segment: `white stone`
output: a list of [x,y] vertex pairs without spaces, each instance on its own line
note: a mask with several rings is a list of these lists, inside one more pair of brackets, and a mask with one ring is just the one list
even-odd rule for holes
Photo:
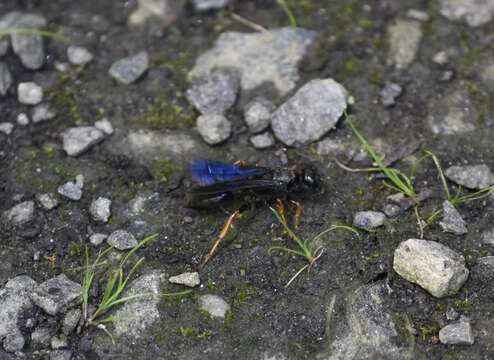
[[42,101],[43,97],[43,90],[40,86],[33,82],[24,82],[18,84],[18,99],[20,103],[30,105],[34,105],[38,104]]

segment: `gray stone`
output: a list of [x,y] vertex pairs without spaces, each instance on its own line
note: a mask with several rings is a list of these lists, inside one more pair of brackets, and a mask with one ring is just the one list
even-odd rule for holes
[[393,267],[396,272],[406,280],[419,285],[434,296],[439,298],[456,294],[466,281],[470,272],[465,266],[465,261],[462,255],[443,245],[437,242],[417,239],[410,239],[401,243],[395,251]]
[[64,318],[62,326],[62,333],[67,336],[74,331],[80,320],[82,315],[82,313],[80,309],[73,309],[68,311]]
[[76,201],[80,200],[82,196],[82,191],[81,189],[76,183],[72,182],[68,182],[58,187],[57,192],[61,195],[71,200]]
[[409,19],[416,20],[422,22],[426,22],[430,19],[429,15],[425,12],[420,10],[414,9],[409,9],[407,12],[407,16]]
[[220,297],[215,295],[211,295],[203,295],[199,297],[198,302],[200,310],[208,313],[212,317],[221,318],[225,318],[227,314],[231,309],[230,305],[224,300]]
[[84,65],[88,63],[93,59],[93,56],[86,48],[79,46],[72,45],[67,48],[67,57],[69,62],[73,65]]
[[433,62],[441,66],[442,66],[446,65],[449,61],[449,56],[447,52],[445,51],[440,51],[434,55],[432,59]]
[[205,142],[211,145],[215,145],[220,143],[226,140],[230,137],[232,130],[232,124],[225,116],[218,114],[207,114],[197,117],[197,129],[199,133]]
[[179,275],[170,277],[168,281],[172,283],[183,285],[190,287],[194,287],[200,284],[200,280],[199,273],[197,272],[186,272]]
[[110,234],[110,235],[107,239],[107,243],[112,246],[119,250],[127,250],[132,248],[139,244],[138,242],[132,234],[127,231],[123,230],[116,230]]
[[494,63],[491,63],[486,66],[485,66],[481,72],[481,80],[488,90],[494,93]]
[[58,313],[78,304],[82,301],[82,289],[81,285],[72,281],[64,274],[61,274],[44,282],[37,286],[30,295],[31,300],[39,307],[41,308],[50,315],[55,315]]
[[84,185],[84,178],[83,174],[79,174],[77,175],[76,175],[75,179],[75,183],[79,188],[83,189]]
[[15,226],[20,226],[32,220],[34,216],[34,201],[26,201],[16,205],[9,210],[3,213],[5,216],[8,222]]
[[32,109],[31,114],[31,118],[33,123],[38,123],[49,120],[53,119],[57,115],[56,111],[51,108],[48,104],[39,104]]
[[384,205],[383,212],[389,217],[395,217],[403,213],[403,209],[399,206],[400,205],[388,203]]
[[27,126],[29,123],[29,118],[27,114],[25,113],[19,113],[17,116],[16,120],[19,125],[23,126]]
[[149,66],[149,58],[147,52],[142,51],[134,55],[121,59],[117,61],[112,64],[109,70],[109,74],[115,79],[123,84],[128,85],[138,80],[147,70]]
[[49,354],[49,360],[71,360],[72,358],[72,351],[70,350],[54,350],[56,351],[51,351]]
[[187,99],[197,110],[203,114],[223,114],[232,107],[236,100],[239,87],[239,78],[235,72],[227,69],[219,69],[203,77],[194,78],[192,87],[186,93]]
[[409,358],[409,350],[401,340],[390,309],[389,288],[383,280],[369,285],[360,286],[354,293],[348,294],[343,303],[347,304],[345,313],[346,321],[345,328],[341,325],[344,321],[332,321],[331,326],[331,332],[334,336],[328,356],[323,357],[329,360],[356,359],[383,359],[404,360]]
[[493,245],[494,247],[494,229],[491,229],[493,230],[483,232],[481,236],[481,242],[486,245]]
[[266,149],[271,147],[275,145],[275,140],[273,136],[272,136],[270,132],[266,132],[264,133],[255,135],[250,138],[250,141],[253,146],[257,149]]
[[449,232],[457,235],[461,235],[466,234],[468,230],[465,222],[458,211],[448,200],[443,202],[443,212],[442,219],[439,223],[442,228],[444,232]]
[[356,152],[356,147],[352,143],[343,141],[343,139],[334,139],[329,137],[325,138],[317,143],[316,152],[319,155],[327,156],[328,155],[343,157],[343,160],[351,160],[354,156]]
[[441,8],[440,11],[443,16],[453,21],[463,21],[471,27],[476,27],[484,25],[490,22],[494,15],[494,1],[490,0],[440,0],[440,4]]
[[119,337],[124,335],[131,339],[139,338],[145,334],[145,330],[149,328],[152,324],[160,319],[160,312],[158,306],[161,299],[161,283],[164,277],[164,273],[158,270],[154,270],[132,281],[123,295],[124,297],[139,294],[149,294],[149,296],[137,298],[126,302],[124,305],[116,310],[114,316],[123,318],[123,320],[114,323],[114,334]]
[[276,110],[271,120],[271,126],[276,137],[285,144],[289,146],[306,144],[318,140],[330,130],[334,128],[347,106],[347,93],[344,87],[332,79],[314,79],[298,90],[295,95],[290,98]]
[[[37,34],[33,34],[17,33],[15,32],[11,34],[12,47],[14,52],[20,59],[24,67],[31,70],[36,70],[42,67],[43,65],[45,54],[44,55],[43,39],[41,35]],[[14,27],[34,30],[38,30],[41,28],[46,26],[46,20],[41,16],[34,14],[22,13],[24,14],[19,14],[12,24]]]
[[14,352],[22,350],[25,344],[25,340],[21,332],[19,331],[15,331],[6,335],[3,341],[3,347],[5,351],[13,353]]
[[447,325],[439,330],[439,338],[442,344],[464,345],[474,345],[474,336],[472,327],[469,321],[460,321],[460,322],[452,324]]
[[113,126],[107,118],[104,118],[100,120],[95,122],[94,126],[101,131],[107,135],[112,135],[114,132]]
[[439,95],[429,103],[429,114],[427,120],[432,132],[436,134],[447,135],[454,135],[466,133],[474,130],[475,127],[471,120],[476,116],[475,108],[467,92],[463,89],[454,89],[444,95]]
[[353,225],[361,229],[370,230],[378,227],[383,226],[386,220],[386,216],[384,213],[376,211],[360,211],[355,214],[353,220]]
[[195,10],[199,12],[214,10],[220,9],[224,7],[225,7],[231,3],[231,0],[192,0],[192,4],[193,4]]
[[90,235],[89,240],[92,245],[97,246],[98,246],[104,242],[108,237],[108,235],[100,233],[97,233]]
[[18,99],[20,103],[28,105],[35,105],[39,104],[42,100],[43,96],[43,89],[34,82],[24,82],[18,84]]
[[32,332],[31,337],[31,343],[36,347],[47,348],[50,344],[50,340],[52,336],[52,332],[51,329],[45,326],[42,326],[37,328]]
[[21,340],[22,334],[17,324],[20,316],[33,308],[33,304],[29,298],[29,294],[36,285],[36,282],[27,276],[18,276],[8,281],[3,288],[0,289],[0,341],[3,340],[4,347],[6,351],[16,351],[22,349],[24,338],[21,347]]
[[99,197],[99,198],[93,201],[90,207],[90,212],[92,216],[92,218],[96,221],[105,223],[109,220],[111,213],[111,200],[103,197]]
[[479,190],[490,186],[494,184],[494,175],[488,166],[484,164],[477,165],[453,166],[445,170],[444,175],[450,180],[466,188]]
[[192,78],[206,75],[216,68],[232,68],[237,70],[241,79],[241,89],[246,90],[253,90],[264,83],[272,83],[280,94],[286,94],[294,88],[299,78],[297,66],[306,53],[309,46],[315,39],[315,33],[299,28],[286,27],[262,32],[241,33],[237,32],[223,32],[215,43],[214,48],[199,56],[193,69],[188,76]]
[[57,350],[67,348],[68,344],[68,343],[67,339],[65,335],[59,335],[57,336],[53,336],[50,341],[50,345],[53,350]]
[[7,122],[1,122],[0,125],[0,133],[4,133],[6,135],[10,135],[12,132],[14,128],[14,124]]
[[403,92],[403,88],[399,85],[394,83],[388,82],[387,81],[384,87],[380,92],[380,99],[382,104],[386,107],[391,107],[395,105],[395,99],[399,97],[402,93]]
[[1,96],[5,96],[11,85],[12,85],[13,79],[8,67],[4,62],[0,62],[0,94]]
[[81,126],[77,127],[70,128],[64,131],[62,135],[63,137],[63,148],[67,155],[72,156],[76,156],[80,155],[89,149],[103,140],[105,136],[103,132],[94,127],[90,126]]
[[53,209],[59,205],[59,203],[54,193],[40,193],[36,195],[36,200],[42,205],[44,209],[48,210],[52,210]]
[[388,34],[390,45],[388,59],[389,57],[389,62],[399,69],[407,68],[415,59],[419,49],[421,39],[423,34],[420,27],[420,23],[412,20],[398,20],[388,28]]
[[244,118],[250,132],[255,133],[259,133],[265,131],[269,126],[272,115],[276,109],[274,105],[269,101],[265,99],[261,98],[257,98],[247,104],[244,109]]
[[143,24],[149,20],[157,20],[157,23],[163,28],[168,24],[176,20],[181,9],[183,7],[184,1],[180,1],[174,0],[175,1],[163,0],[137,0],[138,8],[129,16],[128,23],[131,26],[138,26]]

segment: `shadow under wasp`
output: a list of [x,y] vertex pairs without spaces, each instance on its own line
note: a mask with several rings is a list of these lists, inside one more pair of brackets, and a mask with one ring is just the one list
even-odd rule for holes
[[[227,236],[232,225],[242,212],[253,205],[276,201],[278,211],[282,220],[286,224],[283,200],[288,200],[291,194],[307,191],[313,191],[320,186],[320,178],[313,166],[297,164],[289,167],[273,167],[249,166],[242,162],[232,164],[209,160],[197,160],[190,165],[190,172],[192,179],[195,183],[186,193],[186,206],[193,208],[204,208],[219,207],[228,202],[234,202],[238,205],[226,221],[219,235],[208,252],[203,258],[198,267],[198,271],[202,271],[207,264],[217,252],[221,243]],[[298,202],[291,200],[296,206],[295,217],[296,226],[300,221],[302,209]]]

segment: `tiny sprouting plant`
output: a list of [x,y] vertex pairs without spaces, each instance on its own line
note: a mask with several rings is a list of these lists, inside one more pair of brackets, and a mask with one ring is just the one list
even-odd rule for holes
[[277,220],[281,223],[289,237],[294,243],[295,247],[291,248],[284,246],[273,246],[269,248],[268,253],[270,254],[276,250],[282,251],[294,255],[303,259],[306,263],[292,277],[285,286],[285,288],[289,287],[296,278],[305,271],[309,272],[319,258],[323,255],[325,248],[322,246],[318,245],[318,240],[327,233],[335,230],[342,229],[350,231],[358,235],[358,231],[349,226],[343,225],[332,225],[327,229],[321,232],[311,239],[309,238],[304,240],[292,231],[278,211],[270,207],[270,208]]
[[[152,293],[142,293],[129,295],[125,295],[125,291],[129,282],[144,260],[143,256],[132,264],[128,264],[131,257],[136,251],[157,237],[157,235],[152,235],[142,240],[125,255],[115,268],[108,268],[100,274],[99,269],[108,265],[102,258],[114,247],[111,247],[99,252],[94,262],[90,259],[88,247],[85,250],[85,263],[83,268],[84,274],[82,286],[82,309],[83,323],[85,327],[89,327],[93,326],[105,332],[111,339],[114,344],[115,342],[111,333],[104,324],[133,318],[131,313],[129,317],[120,317],[107,314],[118,306],[132,300],[157,295]],[[90,307],[90,292],[99,274],[105,285],[102,295]],[[183,296],[189,294],[192,290],[188,290],[175,293],[160,294],[159,296],[169,297],[172,296]],[[128,271],[126,269],[130,267]]]

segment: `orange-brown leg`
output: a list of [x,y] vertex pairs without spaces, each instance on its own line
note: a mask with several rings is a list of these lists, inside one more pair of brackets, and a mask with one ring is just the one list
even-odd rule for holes
[[295,206],[294,225],[295,228],[298,228],[300,224],[302,215],[302,206],[297,202],[292,200],[292,202]]
[[240,214],[240,210],[236,210],[235,212],[230,215],[222,229],[219,236],[213,245],[208,253],[204,257],[202,261],[197,268],[198,272],[200,272],[204,269],[207,264],[216,253],[218,250],[220,244],[227,236],[230,228],[233,222]]
[[243,160],[238,160],[234,162],[234,165],[240,165],[241,167],[245,167],[249,165],[247,161]]
[[285,209],[283,201],[279,198],[277,198],[276,201],[276,207],[279,214],[284,224],[284,225],[288,225],[285,214]]

